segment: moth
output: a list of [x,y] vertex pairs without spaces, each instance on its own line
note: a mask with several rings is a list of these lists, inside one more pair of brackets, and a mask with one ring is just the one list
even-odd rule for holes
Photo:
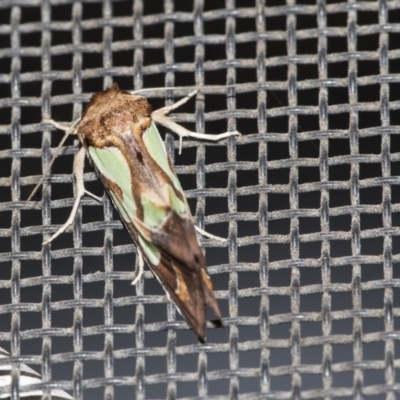
[[[25,364],[19,364],[19,389],[18,398],[22,398],[32,400],[42,398],[44,392],[40,389],[27,390],[26,387],[32,385],[43,383],[41,375]],[[4,388],[12,384],[12,364],[2,364],[0,366],[0,388]],[[60,400],[64,399],[69,400],[73,400],[73,397],[63,390],[55,388],[56,389],[51,389],[51,398],[55,400]],[[7,351],[0,347],[0,360],[3,361],[11,356]],[[5,399],[5,398],[10,399],[12,394],[1,393],[0,398]]]
[[[206,330],[206,310],[208,306],[216,316],[214,325],[219,327],[223,326],[220,310],[213,291],[213,285],[208,274],[204,256],[200,247],[191,213],[183,191],[155,124],[161,124],[178,134],[181,138],[186,136],[211,140],[219,140],[239,133],[235,131],[212,135],[190,132],[167,116],[169,112],[188,100],[195,92],[169,107],[165,107],[153,112],[146,98],[121,90],[116,83],[108,89],[93,95],[80,120],[70,128],[67,134],[76,134],[83,146],[76,155],[74,162],[74,173],[76,181],[76,199],[69,219],[45,244],[49,243],[63,232],[72,224],[83,194],[90,194],[84,189],[83,176],[84,159],[87,155],[138,249],[139,259],[139,270],[133,283],[137,282],[143,271],[143,258],[164,288],[168,297],[174,304],[201,341],[205,342]],[[57,127],[63,127],[53,122]]]

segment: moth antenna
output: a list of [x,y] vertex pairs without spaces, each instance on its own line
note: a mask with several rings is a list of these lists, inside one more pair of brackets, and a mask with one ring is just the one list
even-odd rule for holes
[[129,91],[129,93],[133,95],[150,92],[159,91],[176,90],[189,90],[194,88],[192,87],[157,87],[155,88],[146,88],[138,89],[133,91]]
[[188,86],[182,87],[184,86],[166,87],[144,88],[128,92],[133,95],[137,94],[149,92],[155,92],[159,91],[163,92],[168,91],[186,91],[190,90],[195,91],[200,91],[204,89],[213,90],[222,89],[237,88],[238,85],[206,85]]
[[166,106],[156,110],[157,112],[158,113],[163,114],[165,115],[169,113],[173,110],[179,107],[187,102],[200,91],[198,90],[193,90],[186,96],[180,100],[172,104],[173,105]]
[[26,201],[30,201],[35,194],[43,183],[46,178],[49,174],[52,166],[55,160],[58,156],[61,150],[62,145],[64,144],[69,135],[73,133],[76,129],[76,124],[78,120],[73,123],[70,127],[65,127],[64,125],[60,124],[55,121],[51,119],[46,119],[48,120],[43,120],[43,123],[47,123],[51,124],[57,128],[66,132],[56,149],[54,154],[45,172],[40,180],[34,188]]

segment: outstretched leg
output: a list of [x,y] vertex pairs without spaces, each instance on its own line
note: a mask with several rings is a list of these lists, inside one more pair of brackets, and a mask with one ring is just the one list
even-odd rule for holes
[[205,237],[210,238],[208,239],[213,239],[224,243],[228,240],[227,239],[211,234],[206,231],[195,225],[195,228],[198,233]]
[[154,121],[176,133],[180,138],[179,154],[181,153],[182,145],[182,137],[189,137],[198,139],[214,141],[218,141],[227,138],[231,136],[240,136],[241,134],[237,131],[226,132],[219,134],[207,134],[190,131],[182,126],[178,124],[166,115],[171,111],[175,109],[186,102],[197,93],[197,90],[192,92],[187,96],[179,101],[169,106],[156,110],[152,114],[152,118]]
[[75,134],[76,129],[76,125],[80,120],[73,121],[75,122],[70,126],[66,126],[62,125],[51,119],[42,121],[45,123],[49,123],[57,128],[66,132],[58,146],[52,159],[41,179],[35,187],[28,198],[27,201],[31,200],[39,188],[43,183],[43,182],[48,175],[55,160],[59,154],[62,146],[70,134]]
[[84,196],[85,192],[83,176],[85,155],[85,149],[82,147],[75,156],[73,169],[76,182],[76,196],[75,200],[70,216],[66,222],[56,233],[51,236],[51,238],[43,242],[43,245],[47,245],[51,242],[68,228],[73,222],[77,212],[82,197]]

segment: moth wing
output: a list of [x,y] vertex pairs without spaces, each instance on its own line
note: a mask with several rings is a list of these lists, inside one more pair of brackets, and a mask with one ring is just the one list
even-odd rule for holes
[[122,147],[110,146],[102,148],[87,146],[90,157],[103,183],[123,221],[135,242],[141,249],[146,260],[154,273],[186,320],[203,342],[205,335],[206,309],[208,305],[217,316],[217,325],[222,326],[221,315],[213,291],[212,283],[208,275],[204,258],[198,242],[189,208],[181,187],[154,123],[153,122],[140,138],[136,137],[132,141],[132,134],[122,135]]
[[[208,305],[217,318],[213,323],[217,326],[222,326],[221,314],[213,292],[213,286],[207,271],[204,256],[199,246],[193,224],[190,220],[184,219],[172,212],[168,217],[161,229],[148,229],[146,236],[150,241],[139,234],[138,240],[145,257],[153,272],[188,323],[203,342],[205,334],[206,309]],[[129,223],[127,227],[132,236],[137,235],[137,229]]]

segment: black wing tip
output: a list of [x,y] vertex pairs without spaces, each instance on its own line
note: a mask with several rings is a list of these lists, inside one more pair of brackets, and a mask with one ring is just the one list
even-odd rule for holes
[[[209,321],[213,324],[214,328],[225,328],[225,326],[221,318],[219,318]],[[201,344],[205,344],[206,342],[206,334],[202,332],[203,333],[196,332],[198,337],[198,339]]]
[[225,328],[225,326],[221,318],[216,318],[218,319],[211,320],[211,322],[215,328]]
[[205,336],[202,336],[198,335],[198,340],[201,344],[205,344],[206,343]]

